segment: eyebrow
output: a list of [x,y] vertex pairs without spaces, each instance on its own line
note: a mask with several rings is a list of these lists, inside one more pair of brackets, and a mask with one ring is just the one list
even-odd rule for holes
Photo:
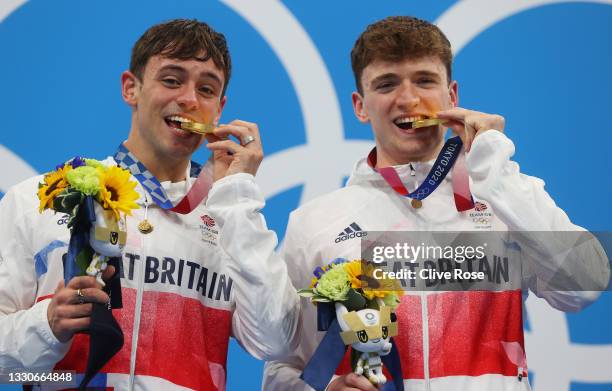
[[436,72],[434,72],[426,70],[420,70],[414,73],[417,76],[427,76],[432,77],[437,79],[441,79],[441,75]]
[[[399,75],[395,73],[390,72],[381,75],[371,80],[370,85],[372,85],[383,81],[396,79],[400,77]],[[434,78],[438,80],[442,77],[436,72],[425,70],[419,70],[414,72],[413,76],[426,76]]]
[[[187,70],[183,67],[179,65],[173,64],[169,64],[160,68],[158,72],[159,73],[170,70],[170,71],[174,71],[178,72],[182,74],[186,74]],[[215,73],[210,71],[205,71],[200,73],[200,78],[209,78],[213,79],[219,83],[219,84],[223,85],[223,83],[219,76]]]
[[370,85],[371,85],[387,80],[393,79],[397,79],[399,76],[395,73],[385,73],[385,74],[378,76],[370,81]]

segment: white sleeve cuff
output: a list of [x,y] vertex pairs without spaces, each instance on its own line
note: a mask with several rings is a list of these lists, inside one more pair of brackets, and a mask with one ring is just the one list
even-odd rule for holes
[[26,340],[21,345],[21,350],[20,355],[26,368],[33,368],[41,366],[51,368],[66,355],[71,345],[71,340],[65,343],[60,342],[53,333],[50,327],[47,316],[47,312],[51,299],[45,299],[35,304],[31,309],[32,320],[30,332],[25,333]]
[[37,303],[33,306],[33,310],[39,312],[37,317],[39,321],[35,326],[39,335],[48,343],[51,348],[55,346],[63,343],[59,341],[53,333],[50,326],[47,313],[48,311],[48,307],[52,299],[46,299]]

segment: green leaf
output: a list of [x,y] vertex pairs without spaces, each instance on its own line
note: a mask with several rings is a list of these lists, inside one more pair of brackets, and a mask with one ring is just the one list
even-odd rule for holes
[[307,289],[301,289],[297,291],[298,295],[302,296],[303,297],[312,297],[316,295],[313,291],[312,287]]
[[328,298],[323,296],[313,296],[311,299],[312,302],[331,302],[333,301]]
[[73,190],[69,190],[66,194],[62,199],[62,205],[63,207],[68,209],[72,209],[77,205],[81,204],[84,198],[84,195],[79,191]]
[[400,301],[399,297],[394,293],[390,293],[383,297],[383,301],[385,305],[391,307],[392,311],[393,310],[399,305]]
[[67,212],[70,216],[68,220],[67,228],[71,230],[73,226],[78,223],[80,218],[82,221],[82,216],[79,215],[80,206],[82,205],[78,204],[77,203],[72,210]]
[[351,288],[348,292],[346,300],[342,302],[346,307],[348,311],[356,311],[365,308],[366,302],[366,298],[355,290],[356,289]]
[[72,189],[66,189],[58,195],[56,197],[54,200],[53,209],[57,211],[62,213],[66,213],[70,214],[76,205],[80,204],[84,199],[84,195],[80,192],[76,190]]

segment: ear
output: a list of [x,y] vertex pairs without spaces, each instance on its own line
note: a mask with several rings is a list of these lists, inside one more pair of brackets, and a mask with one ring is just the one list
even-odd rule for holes
[[449,91],[450,99],[452,107],[458,107],[459,103],[458,98],[458,84],[455,80],[450,83],[449,87]]
[[347,331],[351,330],[350,328],[347,324],[344,319],[344,315],[348,312],[347,308],[341,303],[337,302],[335,303],[336,313],[336,317],[342,331]]
[[133,107],[137,105],[138,99],[139,85],[140,81],[138,79],[133,73],[129,71],[124,71],[121,76],[121,82],[122,96],[124,101],[129,105]]
[[364,98],[357,92],[353,92],[351,98],[352,96],[352,101],[354,112],[358,120],[363,123],[368,123],[369,119],[364,105]]
[[218,108],[214,118],[214,125],[217,127],[223,110],[227,100],[227,95],[224,95],[219,102]]

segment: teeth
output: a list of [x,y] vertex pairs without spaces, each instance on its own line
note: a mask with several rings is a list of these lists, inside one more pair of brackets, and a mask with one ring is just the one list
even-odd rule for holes
[[179,116],[171,116],[167,118],[169,119],[169,120],[178,122],[183,123],[189,123],[194,122],[186,118]]
[[417,116],[405,117],[395,120],[396,125],[397,124],[401,124],[418,121],[419,120],[423,120],[427,118],[424,116],[419,116],[421,115]]

